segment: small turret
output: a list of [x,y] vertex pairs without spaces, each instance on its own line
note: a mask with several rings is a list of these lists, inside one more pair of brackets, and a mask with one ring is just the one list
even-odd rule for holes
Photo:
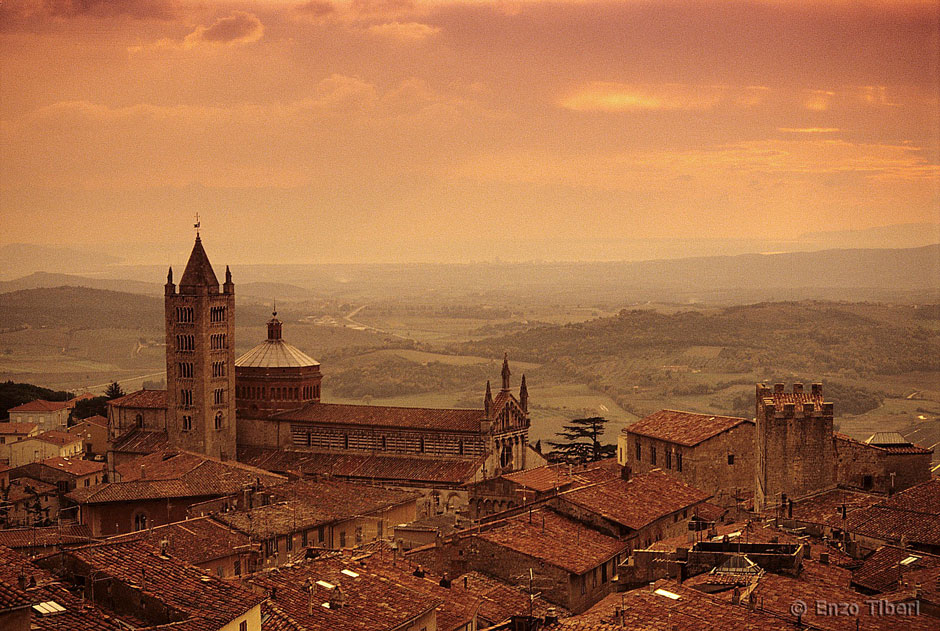
[[487,419],[491,418],[492,409],[493,403],[493,399],[491,389],[490,381],[487,379],[484,400],[484,412]]
[[528,394],[525,374],[523,374],[521,379],[521,383],[519,397],[520,404],[524,412],[527,412]]
[[175,285],[173,282],[173,271],[171,265],[168,270],[167,281],[165,288],[165,295],[175,295]]
[[234,293],[234,284],[232,280],[231,270],[227,264],[225,272],[225,281],[223,285],[223,293],[228,294]]
[[511,373],[508,362],[508,353],[504,353],[504,360],[501,373],[502,379],[502,390],[507,392],[510,388],[510,379]]
[[277,311],[275,310],[272,314],[272,318],[267,322],[268,336],[268,341],[274,341],[282,339],[282,323],[277,318]]

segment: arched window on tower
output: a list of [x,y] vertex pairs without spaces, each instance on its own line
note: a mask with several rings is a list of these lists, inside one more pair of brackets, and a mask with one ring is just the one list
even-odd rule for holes
[[223,428],[223,417],[222,412],[217,412],[214,419],[214,426],[217,431]]

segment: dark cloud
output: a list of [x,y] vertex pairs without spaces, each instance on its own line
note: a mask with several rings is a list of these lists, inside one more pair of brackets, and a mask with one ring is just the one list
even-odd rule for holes
[[193,44],[200,42],[225,43],[256,41],[261,38],[264,29],[262,23],[255,15],[241,11],[234,11],[230,16],[218,19],[211,26],[198,28],[185,39],[186,43]]
[[176,0],[44,0],[44,8],[50,15],[58,17],[78,17],[82,16],[103,17],[129,16],[138,19],[154,19],[167,20],[172,19],[178,15],[178,5]]
[[310,1],[295,8],[297,11],[303,14],[319,17],[325,16],[333,13],[337,10],[333,3],[328,0],[310,0]]

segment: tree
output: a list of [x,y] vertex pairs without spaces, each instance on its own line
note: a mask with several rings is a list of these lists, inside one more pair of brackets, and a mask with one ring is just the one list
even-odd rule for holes
[[567,424],[563,425],[563,430],[555,434],[561,440],[548,442],[553,449],[549,454],[550,458],[556,460],[570,460],[575,459],[581,462],[591,462],[614,455],[616,451],[615,445],[609,444],[601,444],[600,439],[609,420],[603,417],[591,417],[587,418],[574,419]]
[[125,395],[125,393],[117,381],[113,381],[106,389],[105,394],[108,400],[116,399]]
[[76,420],[80,420],[97,415],[107,417],[107,407],[106,403],[109,397],[103,396],[99,396],[91,399],[84,399],[77,401],[72,412],[72,418]]

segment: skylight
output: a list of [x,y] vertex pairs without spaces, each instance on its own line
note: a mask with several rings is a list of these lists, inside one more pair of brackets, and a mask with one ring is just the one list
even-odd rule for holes
[[48,616],[60,614],[67,610],[61,605],[54,601],[46,601],[32,606],[33,609],[42,616]]
[[655,594],[674,600],[680,599],[680,596],[677,594],[661,588],[654,590]]
[[910,565],[921,559],[919,556],[911,555],[900,561],[900,564],[905,566]]
[[345,569],[341,570],[342,575],[343,574],[350,577],[355,578],[359,577],[359,574],[355,572],[348,569]]

